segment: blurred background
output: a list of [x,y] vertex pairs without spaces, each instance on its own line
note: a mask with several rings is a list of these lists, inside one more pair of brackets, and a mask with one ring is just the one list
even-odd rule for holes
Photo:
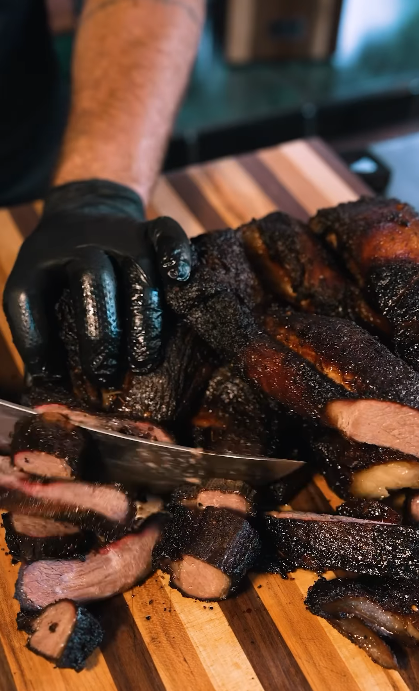
[[[386,191],[419,206],[419,5],[415,0],[209,0],[207,22],[189,89],[178,117],[165,165],[169,169],[275,144],[299,137],[322,136],[379,192]],[[48,0],[51,24],[55,35],[55,44],[64,77],[69,79],[72,40],[79,3],[75,0]]]

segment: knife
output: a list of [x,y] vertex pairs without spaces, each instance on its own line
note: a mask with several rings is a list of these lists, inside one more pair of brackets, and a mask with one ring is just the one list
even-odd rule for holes
[[[184,483],[198,484],[211,477],[236,479],[246,481],[255,486],[272,483],[286,476],[305,464],[301,461],[229,454],[219,454],[206,452],[201,449],[178,446],[174,444],[150,441],[111,431],[99,429],[87,424],[77,424],[87,430],[94,438],[105,467],[107,481],[120,483],[127,487],[140,486],[151,492],[165,493]],[[0,448],[7,452],[15,424],[20,419],[37,414],[35,410],[5,401],[0,400]]]

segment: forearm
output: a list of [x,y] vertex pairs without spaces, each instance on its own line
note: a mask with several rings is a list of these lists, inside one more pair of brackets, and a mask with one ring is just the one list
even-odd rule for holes
[[77,35],[73,65],[73,81],[71,110],[60,159],[54,179],[54,185],[89,178],[106,178],[133,188],[147,202],[159,170],[176,113],[187,83],[197,48],[205,13],[205,0],[88,0],[85,5]]

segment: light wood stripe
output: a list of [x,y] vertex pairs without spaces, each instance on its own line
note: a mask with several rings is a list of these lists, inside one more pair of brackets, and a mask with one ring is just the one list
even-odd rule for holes
[[[259,157],[272,171],[281,182],[307,211],[311,215],[315,214],[319,208],[331,206],[344,201],[352,201],[358,199],[358,194],[343,181],[317,154],[314,150],[306,147],[308,159],[305,165],[301,155],[301,149],[290,144],[280,148],[268,149],[259,153]],[[310,163],[314,165],[314,171],[309,168]]]
[[345,202],[354,201],[359,197],[358,193],[340,177],[330,165],[309,146],[300,140],[284,144],[281,149],[283,154],[287,157],[302,171],[304,176],[320,191],[324,191],[324,193],[333,205]]
[[205,230],[192,213],[184,202],[169,183],[164,177],[160,177],[157,184],[152,197],[151,206],[157,215],[170,216],[177,220],[190,238],[203,233]]
[[17,691],[90,691],[98,689],[106,689],[106,691],[117,691],[102,654],[98,651],[94,654],[89,662],[89,672],[80,674],[70,670],[57,670],[52,664],[40,657],[30,652],[25,646],[27,635],[17,630],[15,621],[19,607],[17,601],[13,599],[15,583],[19,566],[12,566],[10,557],[6,556],[7,547],[4,541],[3,530],[0,530],[0,639],[16,684]]
[[170,588],[167,575],[161,575],[161,580],[171,604],[188,632],[189,637],[216,691],[264,691],[252,667],[228,624],[226,619],[217,603],[204,603],[184,598],[181,593]]
[[267,609],[301,669],[314,691],[321,691],[337,689],[345,689],[345,691],[360,691],[358,684],[355,682],[346,665],[336,653],[335,648],[321,626],[317,619],[306,610],[300,590],[292,579],[284,580],[278,576],[272,575],[251,574],[250,578],[253,586]]
[[194,181],[219,215],[229,226],[234,228],[256,217],[263,216],[275,210],[277,205],[256,185],[254,180],[236,160],[226,159],[208,164],[204,167],[192,167],[187,170],[188,174]]
[[144,584],[125,594],[125,598],[131,611],[134,620],[148,648],[160,677],[167,691],[185,691],[185,689],[199,689],[199,691],[213,691],[213,686],[184,626],[171,602],[165,589],[162,585],[160,577],[155,575]]
[[350,188],[360,196],[364,195],[369,196],[374,196],[372,189],[364,182],[362,178],[352,172],[338,155],[318,137],[314,137],[306,141],[307,146],[311,147],[335,172],[339,177],[347,183]]

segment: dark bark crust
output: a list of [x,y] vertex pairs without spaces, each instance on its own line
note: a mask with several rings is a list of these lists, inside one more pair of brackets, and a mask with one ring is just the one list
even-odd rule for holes
[[171,563],[181,560],[185,556],[191,556],[213,566],[221,571],[230,578],[231,586],[225,597],[235,591],[243,577],[256,561],[261,547],[259,536],[255,530],[245,518],[227,509],[208,507],[201,511],[194,510],[180,505],[174,510],[172,518],[168,524],[160,542],[153,551],[153,568],[160,568],[171,574]]
[[381,521],[387,523],[400,525],[402,522],[402,517],[397,511],[382,502],[376,500],[358,499],[352,499],[342,504],[336,509],[336,513],[341,516],[357,518],[368,520]]
[[3,525],[5,529],[5,538],[8,549],[12,557],[17,561],[31,562],[43,559],[60,559],[81,558],[87,554],[97,543],[97,537],[91,532],[79,531],[75,533],[60,535],[57,530],[57,536],[42,537],[35,537],[26,535],[15,530],[11,514],[2,514]]
[[389,321],[395,329],[395,343],[398,354],[405,358],[413,367],[418,368],[419,336],[419,250],[419,219],[417,213],[407,204],[402,203],[395,199],[373,198],[363,198],[358,201],[340,205],[332,209],[323,209],[309,222],[313,231],[321,235],[339,255],[371,301]]
[[126,383],[122,395],[116,399],[114,408],[117,413],[136,419],[145,419],[171,426],[185,418],[204,389],[212,372],[214,357],[203,341],[186,324],[177,324],[166,346],[164,362],[151,373],[133,377]]
[[281,212],[275,212],[259,220],[255,220],[239,229],[243,237],[246,252],[258,275],[269,290],[287,303],[307,312],[311,312],[354,320],[375,331],[385,331],[389,328],[384,319],[374,312],[367,304],[355,284],[340,271],[333,256],[327,248],[309,229],[307,225]]
[[[169,286],[166,296],[169,304],[178,315],[186,320],[207,343],[224,359],[238,367],[245,379],[257,387],[265,394],[301,415],[320,418],[327,401],[346,398],[351,394],[344,389],[317,372],[313,366],[301,357],[263,334],[251,311],[258,303],[252,290],[245,289],[246,259],[244,255],[240,266],[235,267],[233,260],[226,265],[222,259],[206,255],[195,247],[193,268],[190,281],[183,286]],[[222,256],[229,256],[223,251]]]
[[389,351],[379,340],[351,321],[317,315],[309,315],[280,310],[276,310],[265,319],[265,326],[271,335],[310,361],[321,374],[328,374],[350,392],[360,397],[391,401],[414,408],[419,410],[419,375],[405,363]]
[[350,441],[337,432],[321,429],[310,432],[310,440],[315,462],[319,470],[324,474],[329,485],[341,498],[349,498],[351,494],[351,486],[357,472],[367,469],[373,466],[407,461],[417,464],[419,460],[414,456],[410,456],[389,448]]
[[[64,416],[49,414],[43,414],[25,418],[17,422],[15,428],[12,439],[11,448],[12,459],[17,453],[38,451],[53,456],[63,463],[68,470],[69,477],[76,478],[83,476],[83,467],[88,460],[86,456],[89,446],[87,433],[82,429],[73,425]],[[30,471],[35,474],[34,469]]]
[[[78,672],[84,669],[87,660],[92,653],[102,642],[104,633],[100,624],[86,608],[78,607],[74,604],[75,614],[75,623],[73,628],[69,632],[67,641],[61,655],[57,658],[52,658],[44,655],[41,649],[32,647],[31,642],[31,636],[29,636],[27,646],[33,652],[51,661],[59,668],[73,669]],[[36,626],[36,617],[32,622],[31,631],[35,630]],[[55,604],[51,604],[43,612],[49,609],[53,611]]]
[[308,520],[300,520],[296,511],[295,518],[279,518],[269,515],[265,515],[265,525],[268,537],[277,548],[278,566],[285,572],[293,571],[299,567],[322,573],[328,570],[337,568],[359,574],[416,579],[419,566],[419,540],[417,531],[405,526],[365,521],[354,523],[344,518],[338,521],[321,520],[322,516]]
[[253,455],[258,456],[273,455],[281,443],[281,434],[285,422],[284,415],[269,406],[265,398],[261,396],[246,382],[234,374],[227,366],[217,370],[211,379],[199,410],[192,420],[192,440],[195,446],[217,453],[233,453],[241,455]]

